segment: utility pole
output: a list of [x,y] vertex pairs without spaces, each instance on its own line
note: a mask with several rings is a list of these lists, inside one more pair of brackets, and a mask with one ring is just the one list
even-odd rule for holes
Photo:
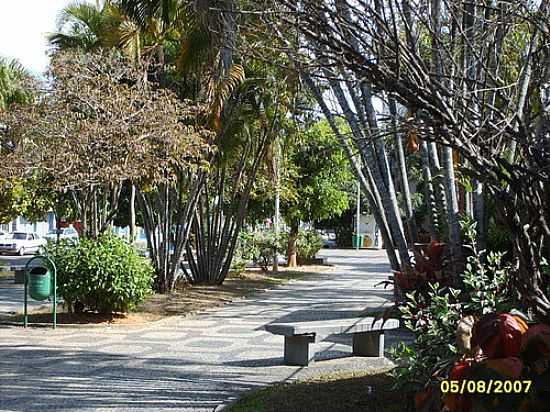
[[361,190],[360,183],[358,180],[357,185],[357,200],[356,221],[356,250],[359,250],[360,246],[360,215],[361,211],[360,198]]
[[[275,187],[275,211],[273,220],[276,243],[278,245],[279,240],[280,224],[280,207],[279,168],[279,159],[280,155],[279,148],[279,142],[277,136],[274,143],[275,145],[275,158],[273,164]],[[278,272],[278,252],[277,247],[274,251],[273,262],[273,272],[276,273]]]

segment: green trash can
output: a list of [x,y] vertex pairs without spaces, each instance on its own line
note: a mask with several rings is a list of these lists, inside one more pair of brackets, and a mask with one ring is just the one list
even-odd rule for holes
[[363,235],[353,235],[352,237],[352,241],[353,247],[363,247]]
[[28,282],[29,294],[34,300],[41,301],[47,300],[52,294],[53,289],[52,280],[52,275],[49,268],[41,266],[36,266],[31,269],[28,274]]

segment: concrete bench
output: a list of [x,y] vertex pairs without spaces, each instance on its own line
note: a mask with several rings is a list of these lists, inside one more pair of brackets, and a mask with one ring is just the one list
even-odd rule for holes
[[7,273],[13,273],[14,275],[14,283],[17,284],[23,284],[24,282],[24,270],[25,266],[23,265],[18,265],[16,266],[0,266],[0,272]]
[[315,359],[316,343],[330,335],[352,334],[352,351],[354,356],[379,357],[384,357],[384,331],[399,328],[399,321],[395,319],[389,319],[384,322],[381,318],[375,322],[373,317],[365,317],[361,318],[350,318],[302,322],[267,324],[264,329],[274,334],[284,336],[284,364],[291,365],[306,366]]

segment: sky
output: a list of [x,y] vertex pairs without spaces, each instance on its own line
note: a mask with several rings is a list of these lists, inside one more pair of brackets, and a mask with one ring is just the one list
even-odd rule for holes
[[0,56],[17,59],[23,66],[36,75],[43,74],[48,64],[47,50],[46,33],[55,31],[56,21],[57,16],[62,9],[73,0],[0,0]]

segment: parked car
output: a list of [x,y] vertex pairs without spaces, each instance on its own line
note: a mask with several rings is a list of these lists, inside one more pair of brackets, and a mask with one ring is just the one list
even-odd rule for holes
[[1,230],[0,231],[0,239],[4,239],[8,234],[5,232]]
[[337,248],[336,235],[334,232],[330,231],[321,231],[321,236],[323,240],[323,248]]
[[[59,240],[70,240],[76,242],[78,241],[79,237],[77,230],[71,226],[70,227],[64,228],[59,229]],[[55,242],[58,238],[58,233],[56,229],[49,231],[44,237],[49,241],[53,241]]]
[[39,253],[43,247],[47,244],[46,240],[35,233],[15,232],[0,241],[0,254],[9,254],[13,255],[16,254],[22,256],[28,253]]

